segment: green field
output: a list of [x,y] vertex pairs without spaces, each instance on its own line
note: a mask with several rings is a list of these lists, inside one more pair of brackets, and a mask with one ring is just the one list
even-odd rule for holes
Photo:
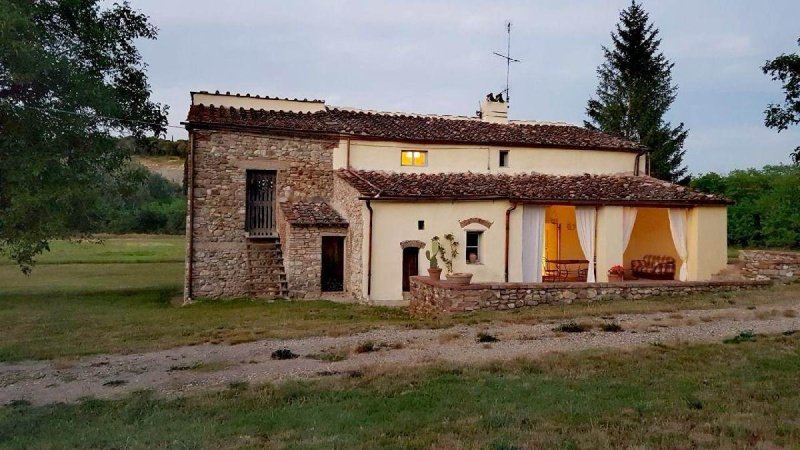
[[[252,386],[237,382],[222,392],[207,392],[177,399],[158,398],[147,391],[114,401],[86,400],[77,404],[34,407],[19,403],[0,407],[0,448],[438,448],[761,448],[796,447],[800,441],[800,393],[796,387],[800,368],[800,333],[775,336],[757,336],[753,342],[668,347],[661,345],[627,352],[606,350],[553,355],[540,360],[471,367],[454,366],[419,368],[387,367],[363,370],[348,377]],[[8,263],[0,268],[0,360],[60,359],[100,353],[129,353],[207,342],[232,344],[266,338],[348,334],[379,327],[442,327],[483,322],[530,323],[626,313],[753,306],[797,300],[798,284],[768,290],[673,298],[540,307],[506,312],[484,312],[424,321],[409,318],[405,310],[318,301],[207,300],[181,307],[183,241],[175,237],[122,236],[105,238],[105,244],[57,242],[29,277]]]
[[472,324],[482,322],[534,323],[570,319],[575,317],[644,312],[723,308],[739,304],[755,305],[795,298],[799,287],[792,287],[746,293],[554,306],[544,306],[507,312],[482,312],[422,321],[410,318],[404,309],[315,301],[204,300],[182,307],[183,261],[183,237],[129,235],[125,236],[104,236],[101,242],[54,242],[50,253],[43,255],[31,275],[24,275],[11,263],[0,266],[0,361],[65,358],[102,353],[133,353],[201,343],[219,343],[232,344],[268,338],[287,338],[320,335],[344,335],[387,326],[410,327],[445,327],[461,323]]
[[169,400],[142,393],[115,401],[88,400],[76,405],[33,407],[21,405],[0,409],[0,446],[7,448],[372,448],[707,448],[796,448],[800,440],[800,390],[796,389],[800,366],[800,335],[757,337],[754,342],[667,347],[661,346],[630,351],[597,351],[555,355],[539,360],[476,367],[396,368],[361,373],[347,378],[257,386],[235,384],[225,391]]
[[[183,262],[185,258],[185,240],[183,236],[159,235],[99,235],[92,239],[68,241],[58,240],[50,242],[50,251],[45,252],[36,258],[37,265],[82,263],[81,264],[176,262]],[[7,265],[15,265],[10,259],[0,259],[0,266]]]

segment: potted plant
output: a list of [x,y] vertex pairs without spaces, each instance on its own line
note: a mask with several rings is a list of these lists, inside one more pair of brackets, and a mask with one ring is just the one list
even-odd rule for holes
[[458,248],[459,244],[455,239],[453,233],[449,233],[443,236],[448,241],[449,247],[449,254],[446,253],[443,246],[439,246],[439,254],[447,268],[447,281],[449,284],[460,285],[466,285],[470,284],[473,273],[453,273],[453,263],[459,254]]
[[439,254],[440,249],[438,236],[434,236],[431,241],[431,249],[425,251],[425,256],[429,263],[428,273],[431,280],[438,281],[440,280],[442,269],[438,265],[437,255]]
[[476,253],[472,252],[470,252],[468,256],[469,262],[471,264],[477,264],[478,262],[478,256]]
[[624,274],[625,268],[621,265],[613,265],[608,271],[608,282],[622,282]]

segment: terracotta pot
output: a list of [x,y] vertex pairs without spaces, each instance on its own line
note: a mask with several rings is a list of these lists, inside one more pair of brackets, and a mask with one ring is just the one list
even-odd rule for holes
[[429,268],[428,270],[429,276],[432,280],[439,281],[441,277],[442,269],[440,268]]
[[449,284],[460,285],[469,285],[473,274],[471,273],[451,273],[447,275],[447,281]]
[[608,281],[611,282],[621,282],[623,281],[623,277],[622,275],[608,274]]

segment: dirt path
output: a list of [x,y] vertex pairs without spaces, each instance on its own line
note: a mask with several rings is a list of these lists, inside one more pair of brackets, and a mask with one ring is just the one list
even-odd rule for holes
[[[622,325],[622,332],[604,332],[597,327],[582,333],[553,332],[554,324],[514,325],[498,323],[430,330],[381,329],[345,337],[320,337],[286,340],[268,340],[236,345],[201,345],[133,355],[102,355],[71,361],[55,361],[0,363],[0,405],[16,400],[26,400],[34,404],[77,401],[82,397],[112,398],[143,389],[152,389],[163,395],[178,395],[200,389],[221,388],[235,382],[272,382],[294,378],[309,378],[351,373],[370,367],[405,367],[442,361],[460,363],[472,363],[528,357],[536,358],[549,353],[598,348],[628,348],[656,343],[701,342],[719,342],[749,329],[766,335],[800,329],[800,304],[762,306],[757,309],[738,308],[624,315],[582,320],[597,324],[613,322]],[[278,348],[288,348],[300,357],[288,360],[272,360],[271,353]],[[476,337],[480,331],[495,335],[500,341],[489,344],[478,343]],[[353,350],[369,340],[379,347],[376,351],[358,353]],[[345,355],[346,359],[334,362],[319,359],[323,353]]]

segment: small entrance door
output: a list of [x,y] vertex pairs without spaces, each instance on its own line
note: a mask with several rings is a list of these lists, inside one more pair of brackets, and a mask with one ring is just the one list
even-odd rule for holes
[[402,288],[403,292],[410,292],[410,277],[418,275],[418,264],[419,248],[413,247],[403,248],[403,259]]
[[321,290],[324,292],[338,292],[344,290],[344,236],[322,236],[321,263]]

